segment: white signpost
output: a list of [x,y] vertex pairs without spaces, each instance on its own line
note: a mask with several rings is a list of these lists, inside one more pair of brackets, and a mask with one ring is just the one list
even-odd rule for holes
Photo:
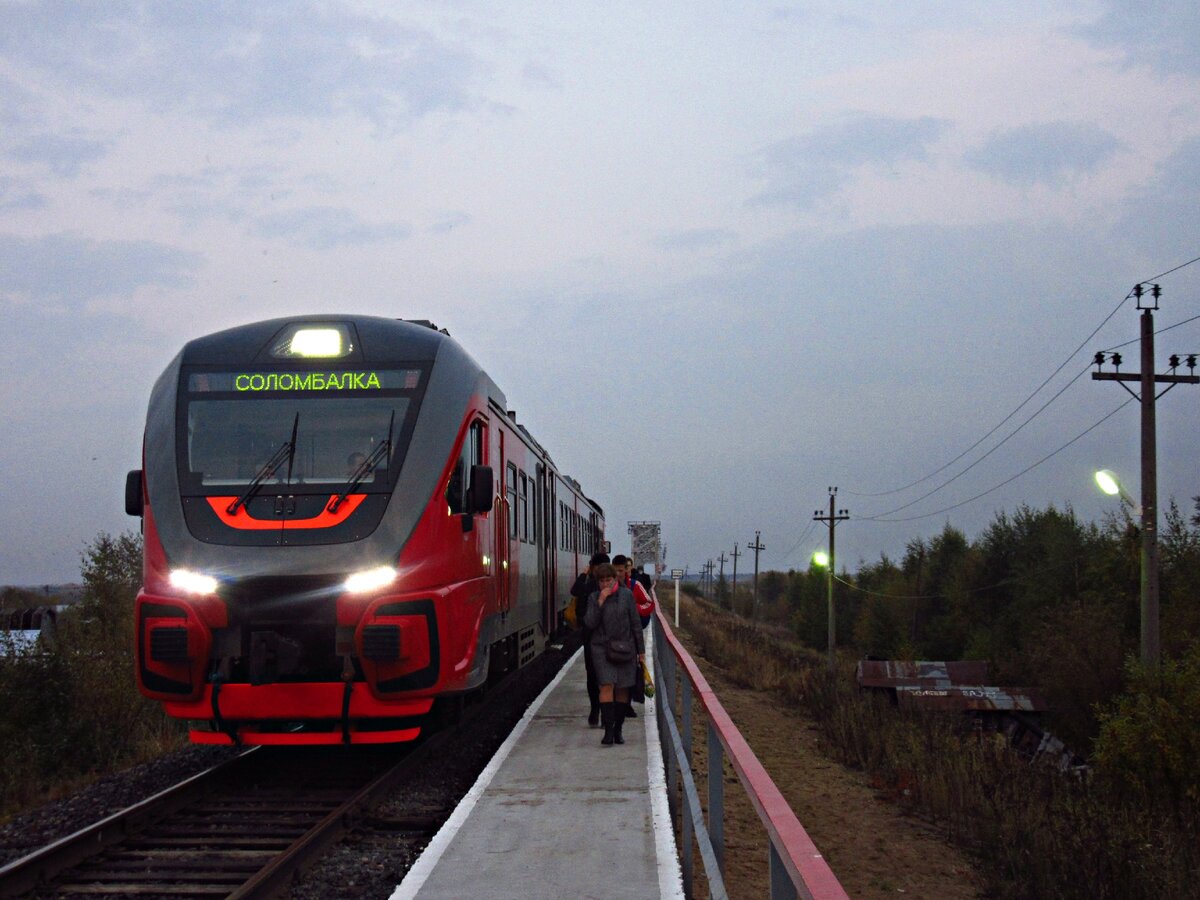
[[674,624],[677,629],[679,625],[679,601],[680,581],[684,574],[684,569],[671,569],[671,576],[674,582],[675,596]]

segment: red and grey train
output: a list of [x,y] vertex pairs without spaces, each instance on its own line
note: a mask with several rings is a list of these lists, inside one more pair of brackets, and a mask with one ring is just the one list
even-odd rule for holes
[[561,624],[571,582],[588,554],[604,540],[603,512],[515,419],[497,385],[453,339],[427,322],[359,316],[309,316],[248,324],[189,342],[158,379],[150,398],[141,469],[130,473],[126,488],[126,511],[144,518],[144,583],[136,602],[136,663],[139,688],[175,717],[192,721],[191,740],[202,743],[312,744],[401,742],[417,737],[438,698],[471,692],[493,676],[534,659]]

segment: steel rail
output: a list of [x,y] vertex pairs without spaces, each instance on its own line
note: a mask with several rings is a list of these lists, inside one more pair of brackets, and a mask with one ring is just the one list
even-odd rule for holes
[[116,812],[96,822],[13,861],[0,868],[0,897],[10,897],[30,892],[60,873],[135,835],[150,823],[157,822],[210,791],[215,779],[226,776],[261,748],[253,747],[233,758],[206,769],[127,808]]
[[[185,882],[169,892],[247,898],[279,896],[295,876],[364,819],[359,817],[413,768],[440,753],[488,707],[487,699],[457,714],[454,722],[414,744],[400,745],[403,755],[369,780],[343,788],[320,786],[315,793],[336,804],[314,823],[302,821],[321,800],[306,800],[305,789],[283,790],[275,798],[232,793],[221,799],[221,786],[231,784],[253,764],[288,752],[258,746],[0,868],[0,897],[18,896],[39,890],[111,894],[124,888],[141,894],[152,886],[149,864],[114,861],[113,870],[137,870],[141,884],[88,885],[101,877],[97,873],[83,874],[80,883],[64,883],[66,875],[104,853],[141,841],[150,843],[150,828],[177,832],[159,840],[157,862],[172,885]],[[199,801],[247,803],[259,814],[276,815],[281,825],[258,823],[258,836],[220,832],[226,848],[211,846],[212,833],[195,834],[194,818],[209,815],[195,806]],[[502,693],[523,669],[515,669],[489,687],[486,698]],[[327,753],[312,755],[314,772],[326,761]],[[269,831],[283,832],[303,828],[299,836],[267,835]],[[194,820],[171,825],[172,817],[186,817],[190,810]],[[378,758],[382,746],[359,751]],[[190,871],[187,866],[191,856],[201,858]],[[254,864],[255,857],[269,857],[262,866]],[[298,754],[287,761],[302,763]],[[280,751],[267,758],[267,751]]]

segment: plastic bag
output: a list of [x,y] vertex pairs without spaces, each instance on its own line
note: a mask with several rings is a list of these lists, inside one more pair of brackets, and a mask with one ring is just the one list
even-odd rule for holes
[[640,663],[644,684],[644,693],[647,698],[653,697],[655,692],[655,686],[649,671],[644,660]]

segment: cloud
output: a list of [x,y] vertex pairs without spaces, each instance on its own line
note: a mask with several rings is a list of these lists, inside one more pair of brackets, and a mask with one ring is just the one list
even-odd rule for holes
[[73,178],[78,174],[83,165],[102,158],[109,148],[107,143],[73,136],[46,133],[33,136],[18,144],[7,153],[9,157],[19,162],[41,164],[60,177]]
[[446,214],[428,227],[427,231],[432,234],[444,234],[471,223],[473,218],[465,212],[461,211],[455,211]]
[[523,67],[521,73],[522,82],[528,89],[557,90],[562,88],[561,78],[555,72],[541,64],[530,62]]
[[967,155],[967,162],[975,168],[1014,184],[1026,186],[1041,183],[1052,185],[1059,184],[1072,174],[1092,171],[1112,156],[1122,145],[1112,134],[1094,125],[1061,121],[1028,125],[995,134],[978,149]]
[[949,127],[949,121],[929,117],[907,119],[863,115],[815,132],[787,139],[770,146],[761,152],[761,172],[769,186],[754,199],[761,203],[783,203],[807,207],[835,192],[851,178],[853,169],[863,165],[888,166],[905,161],[924,159],[929,145],[938,139]]
[[158,5],[112,0],[99,4],[9,2],[0,6],[0,55],[37,68],[70,83],[90,85],[112,95],[142,99],[156,112],[184,108],[226,123],[256,122],[286,116],[323,118],[349,113],[363,116],[384,130],[394,130],[402,121],[438,110],[465,108],[469,101],[467,84],[477,68],[475,57],[423,30],[406,27],[383,17],[356,14],[344,7],[319,4],[296,5],[291,3],[215,4],[193,0]]
[[1122,50],[1129,65],[1145,65],[1170,73],[1200,74],[1200,53],[1196,50],[1200,39],[1200,6],[1192,0],[1109,0],[1106,11],[1094,24],[1077,29],[1079,34],[1098,45]]
[[126,295],[140,288],[150,286],[177,288],[191,284],[193,275],[203,264],[203,256],[149,241],[92,240],[69,232],[34,238],[0,234],[0,296],[15,300],[34,301],[44,304],[62,304],[74,310],[82,309],[87,302],[98,299]]
[[[7,129],[24,128],[37,121],[33,96],[25,87],[6,77],[0,76],[0,124]],[[0,15],[0,30],[2,30],[4,19]]]
[[411,229],[403,223],[391,223],[373,224],[365,222],[348,210],[329,207],[310,207],[261,217],[254,230],[261,236],[289,240],[315,250],[326,250],[338,247],[406,239],[411,233]]
[[654,245],[660,249],[669,250],[702,250],[730,244],[736,239],[735,233],[729,229],[721,228],[694,228],[663,235],[654,240]]
[[[1128,201],[1114,231],[1138,247],[1153,264],[1155,273],[1176,263],[1196,256],[1196,231],[1194,225],[1196,209],[1200,207],[1200,184],[1195,176],[1200,169],[1200,137],[1184,144],[1160,166],[1156,177],[1143,190]],[[1138,277],[1149,277],[1153,272],[1138,273]]]
[[42,194],[11,177],[0,176],[0,210],[40,209],[46,205],[46,199]]

